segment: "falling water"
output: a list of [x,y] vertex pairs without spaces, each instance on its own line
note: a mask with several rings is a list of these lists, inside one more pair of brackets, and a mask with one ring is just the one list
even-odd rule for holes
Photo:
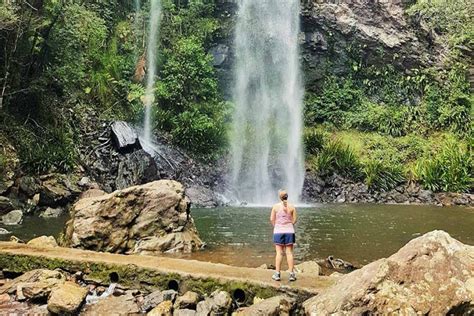
[[151,119],[151,112],[154,99],[154,90],[156,71],[156,53],[159,33],[161,14],[161,0],[151,0],[150,16],[147,45],[147,72],[145,96],[144,101],[145,109],[145,113],[143,137],[143,142],[147,145],[152,144],[151,137],[152,124]]
[[240,4],[235,36],[235,50],[236,54],[234,98],[236,108],[234,114],[231,140],[233,161],[232,166],[232,183],[238,199],[253,204],[269,204],[276,200],[278,189],[283,188],[287,189],[292,200],[298,200],[301,193],[304,177],[302,141],[302,97],[303,93],[298,58],[299,8],[299,0],[240,0]]

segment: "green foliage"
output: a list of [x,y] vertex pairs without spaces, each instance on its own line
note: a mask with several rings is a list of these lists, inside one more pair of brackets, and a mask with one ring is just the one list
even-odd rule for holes
[[439,147],[434,149],[425,157],[419,160],[415,166],[415,179],[419,180],[425,188],[436,191],[468,192],[474,188],[474,158],[472,148],[464,144],[453,138],[447,138]]
[[392,189],[403,182],[405,179],[402,167],[395,165],[390,165],[385,162],[377,160],[370,160],[364,164],[363,171],[365,182],[369,188],[373,189],[377,189],[381,190],[388,191]]
[[15,139],[15,147],[17,148],[21,166],[25,171],[38,174],[55,170],[62,172],[68,172],[72,170],[76,162],[76,154],[74,141],[70,132],[63,128],[50,128],[47,130],[33,132],[34,129],[27,129],[19,127],[13,132],[18,135]]
[[314,168],[322,175],[327,175],[333,173],[337,173],[355,179],[360,179],[360,164],[358,159],[353,150],[347,145],[336,139],[334,139],[325,143],[321,151],[314,159]]
[[320,129],[314,128],[306,128],[304,131],[304,136],[303,134],[304,139],[305,149],[307,154],[316,154],[322,150],[326,141],[328,137],[327,133],[326,133]]
[[474,16],[472,10],[472,2],[469,0],[458,0],[454,1],[446,0],[418,0],[406,11],[409,15],[418,19],[425,21],[432,30],[437,33],[444,36],[446,42],[453,47],[457,45],[465,45],[469,46],[473,44],[474,38]]
[[107,33],[107,29],[105,25],[105,21],[98,16],[95,12],[90,11],[82,5],[71,3],[65,7],[57,26],[53,29],[51,38],[49,43],[54,62],[50,75],[54,81],[58,81],[69,91],[76,91],[78,87],[84,86],[84,80],[88,72],[91,70],[94,63],[100,56],[101,50],[104,46]]
[[349,79],[341,80],[332,76],[326,79],[322,90],[319,94],[309,93],[306,94],[305,103],[305,121],[307,125],[310,125],[327,121],[331,122],[337,125],[342,124],[344,113],[352,108],[356,107],[360,103],[361,93],[354,85],[353,81]]

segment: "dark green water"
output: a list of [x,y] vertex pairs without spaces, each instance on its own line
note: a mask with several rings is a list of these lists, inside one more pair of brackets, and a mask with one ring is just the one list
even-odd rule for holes
[[[390,256],[410,240],[422,234],[437,229],[445,230],[455,238],[465,243],[474,245],[474,209],[456,207],[442,208],[431,206],[393,205],[345,205],[337,204],[298,209],[297,240],[295,247],[295,257],[297,262],[317,258],[325,258],[330,255],[361,265],[383,257]],[[269,219],[269,208],[234,208],[229,207],[212,209],[193,209],[192,214],[201,237],[209,245],[204,251],[180,257],[244,266],[254,266],[273,262],[274,251],[271,239],[272,229]],[[27,218],[21,226],[5,227],[18,237],[27,240],[40,235],[59,235],[66,218],[53,219]],[[4,240],[10,236],[0,236]]]

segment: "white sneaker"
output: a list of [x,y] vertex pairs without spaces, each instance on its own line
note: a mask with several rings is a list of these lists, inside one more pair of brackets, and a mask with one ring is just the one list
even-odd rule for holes
[[279,272],[275,272],[272,276],[272,279],[276,281],[281,281],[281,277]]
[[297,280],[296,275],[296,273],[295,272],[291,272],[289,277],[289,281],[295,281]]

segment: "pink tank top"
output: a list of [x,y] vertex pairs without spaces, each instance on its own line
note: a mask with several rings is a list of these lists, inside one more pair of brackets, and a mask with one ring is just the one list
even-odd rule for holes
[[285,212],[283,204],[279,204],[279,205],[276,210],[276,216],[274,230],[273,234],[291,233],[295,233],[294,227],[292,221],[292,214],[289,212]]

